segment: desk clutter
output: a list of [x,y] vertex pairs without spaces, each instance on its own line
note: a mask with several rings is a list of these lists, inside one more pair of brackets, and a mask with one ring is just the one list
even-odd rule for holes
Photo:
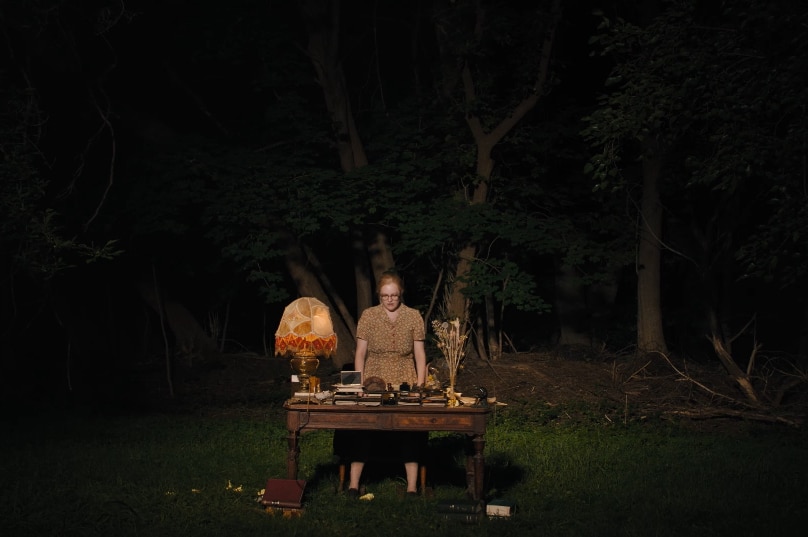
[[[297,404],[302,403],[332,405],[390,406],[415,406],[438,407],[456,406],[487,407],[497,403],[496,398],[488,397],[486,388],[475,388],[475,396],[464,396],[459,392],[448,390],[424,389],[413,388],[405,383],[396,388],[388,383],[373,382],[362,384],[355,382],[343,382],[347,380],[355,380],[355,377],[346,377],[342,371],[341,382],[333,384],[330,389],[315,392],[293,391],[289,404]],[[310,385],[320,387],[320,380],[312,376]]]

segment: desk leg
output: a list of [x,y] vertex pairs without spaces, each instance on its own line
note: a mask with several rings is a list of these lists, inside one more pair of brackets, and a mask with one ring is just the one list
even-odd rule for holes
[[473,435],[471,438],[472,452],[468,455],[466,460],[467,486],[468,493],[473,500],[480,500],[484,499],[484,480],[485,464],[484,455],[485,439],[483,435]]
[[299,447],[299,438],[300,434],[298,429],[289,429],[287,439],[288,448],[287,459],[287,479],[297,479],[298,473],[298,464],[300,448]]

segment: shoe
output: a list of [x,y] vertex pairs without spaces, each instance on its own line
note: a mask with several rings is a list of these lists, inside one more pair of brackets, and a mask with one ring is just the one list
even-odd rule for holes
[[346,496],[350,499],[358,499],[359,497],[359,490],[355,488],[349,488],[346,493]]

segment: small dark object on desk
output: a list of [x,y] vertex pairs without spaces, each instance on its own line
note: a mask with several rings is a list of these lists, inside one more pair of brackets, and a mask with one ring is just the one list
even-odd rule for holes
[[477,399],[473,406],[484,407],[488,407],[488,400],[487,402],[488,394],[486,387],[476,387],[474,391],[474,395]]

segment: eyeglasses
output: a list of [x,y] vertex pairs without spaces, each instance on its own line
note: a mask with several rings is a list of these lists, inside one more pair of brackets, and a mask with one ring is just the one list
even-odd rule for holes
[[381,294],[383,295],[379,295],[382,300],[398,300],[400,295],[396,294]]

